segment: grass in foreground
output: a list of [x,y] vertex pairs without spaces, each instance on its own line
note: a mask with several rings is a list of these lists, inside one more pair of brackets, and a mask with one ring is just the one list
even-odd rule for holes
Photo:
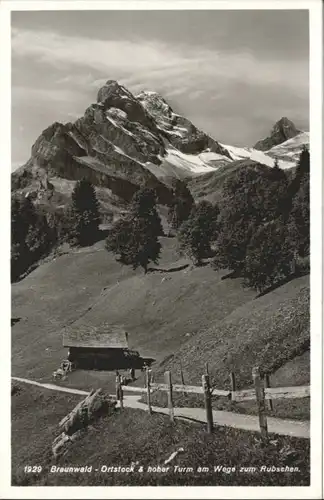
[[[118,411],[111,416],[102,418],[89,428],[84,438],[72,445],[67,455],[55,464],[51,457],[51,443],[57,432],[56,425],[62,416],[72,409],[77,400],[71,401],[69,396],[29,387],[13,396],[12,451],[13,485],[20,485],[77,486],[122,485],[207,485],[211,486],[226,485],[296,485],[309,485],[309,440],[277,436],[273,435],[271,444],[266,447],[261,446],[260,434],[222,427],[216,427],[213,435],[208,435],[204,426],[176,420],[172,425],[167,416],[155,414],[149,415],[141,410],[125,409],[122,414]],[[92,468],[92,472],[82,473],[58,473],[50,472],[52,465],[60,467],[87,466]],[[167,458],[182,446],[184,450],[172,461],[167,472],[148,472],[148,467],[162,466]],[[133,472],[101,472],[101,467],[129,467],[133,461],[136,465]],[[31,465],[41,465],[43,471],[39,474],[24,475],[23,468],[26,464]],[[294,468],[294,472],[280,472],[262,471],[261,467],[284,467]],[[214,471],[214,466],[226,467],[226,471]],[[198,467],[209,467],[203,472],[199,472]],[[184,468],[176,471],[174,466]],[[143,466],[143,472],[139,471],[139,466]]]
[[15,383],[12,387],[11,410],[12,427],[11,432],[12,469],[13,481],[24,485],[29,483],[32,478],[24,475],[23,470],[25,466],[32,465],[41,465],[51,459],[51,446],[52,442],[59,433],[57,428],[58,423],[83,397],[77,395],[42,389],[38,387]]

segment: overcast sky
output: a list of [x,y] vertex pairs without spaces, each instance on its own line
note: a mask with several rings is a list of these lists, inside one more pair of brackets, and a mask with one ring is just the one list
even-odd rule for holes
[[30,157],[30,148],[42,130],[55,121],[74,121],[96,98],[98,89],[109,79],[117,80],[135,94],[143,90],[155,90],[165,98],[176,112],[187,117],[197,126],[221,142],[234,145],[252,145],[267,134],[273,123],[283,116],[291,118],[299,129],[309,130],[309,96],[308,73],[309,52],[308,11],[215,11],[68,11],[12,12],[12,161],[14,169]]

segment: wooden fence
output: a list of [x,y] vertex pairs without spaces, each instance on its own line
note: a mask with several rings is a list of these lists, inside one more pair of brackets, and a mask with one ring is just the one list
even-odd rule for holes
[[235,374],[230,372],[231,390],[222,390],[211,386],[208,370],[208,366],[206,364],[206,373],[202,375],[202,386],[192,386],[181,384],[173,384],[170,370],[165,372],[165,383],[152,383],[152,377],[151,370],[147,368],[145,376],[146,387],[139,387],[123,385],[119,374],[116,378],[116,397],[120,402],[120,408],[123,409],[123,394],[124,390],[132,392],[147,394],[147,399],[148,411],[152,414],[151,397],[152,392],[157,391],[163,391],[167,392],[169,413],[171,421],[174,421],[174,414],[173,393],[178,392],[187,394],[191,393],[203,395],[204,399],[206,413],[207,429],[209,433],[213,432],[212,398],[216,396],[219,397],[224,397],[231,401],[240,402],[244,401],[255,400],[257,404],[261,436],[265,439],[268,439],[268,432],[266,410],[267,405],[269,410],[273,410],[273,405],[272,401],[278,399],[289,399],[310,397],[310,386],[276,387],[271,389],[269,375],[262,376],[259,367],[253,368],[252,373],[254,388],[245,390],[236,390]]

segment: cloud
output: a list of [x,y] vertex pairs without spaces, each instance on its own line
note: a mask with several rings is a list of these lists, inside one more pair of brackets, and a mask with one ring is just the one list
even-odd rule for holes
[[[308,61],[302,51],[300,58],[290,58],[283,52],[280,58],[267,52],[267,57],[262,57],[262,51],[254,50],[238,45],[237,49],[228,51],[215,42],[215,47],[177,41],[152,39],[152,34],[145,39],[138,37],[130,42],[125,31],[125,39],[105,39],[92,38],[36,29],[32,30],[22,27],[12,29],[12,119],[13,155],[20,159],[22,154],[29,154],[30,146],[41,131],[54,121],[71,121],[83,114],[85,109],[96,99],[97,90],[109,79],[116,79],[136,95],[142,90],[154,90],[162,94],[176,112],[192,120],[194,124],[221,141],[241,145],[252,144],[266,134],[274,121],[284,114],[293,120],[297,117],[307,126],[308,106]],[[26,128],[22,134],[19,130],[20,124]],[[302,129],[302,124],[296,123]]]
[[13,105],[18,105],[20,101],[33,101],[35,105],[40,102],[46,101],[47,102],[69,102],[78,100],[80,94],[72,89],[45,89],[34,88],[22,86],[12,86],[12,97]]
[[[87,85],[91,83],[92,72],[100,73],[110,78],[122,80],[131,87],[132,83],[137,87],[144,82],[165,86],[166,79],[172,79],[172,88],[179,88],[190,85],[192,89],[201,90],[205,87],[209,88],[220,80],[242,81],[251,85],[262,86],[278,85],[301,94],[308,91],[308,68],[307,61],[289,60],[268,60],[257,59],[252,53],[239,51],[235,53],[223,52],[199,46],[187,46],[183,44],[169,45],[160,41],[146,40],[129,41],[125,40],[102,40],[63,35],[54,32],[25,30],[12,28],[12,48],[13,58],[30,58],[42,65],[48,65],[64,71],[74,68],[79,71],[83,68],[84,72],[82,77],[75,76],[74,84]],[[74,71],[59,82],[73,81]]]

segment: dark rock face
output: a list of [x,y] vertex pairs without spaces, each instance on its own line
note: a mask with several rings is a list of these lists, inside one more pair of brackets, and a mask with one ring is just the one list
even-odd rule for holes
[[283,117],[278,121],[276,122],[271,131],[270,136],[264,139],[257,142],[254,146],[254,148],[259,150],[266,151],[277,145],[278,145],[295,136],[299,134],[301,131],[297,129],[292,121],[285,117]]
[[31,148],[31,158],[23,167],[13,174],[12,181],[13,190],[25,187],[45,174],[49,177],[58,177],[69,180],[79,180],[84,176],[95,185],[109,188],[114,195],[128,201],[140,186],[147,185],[156,189],[160,203],[169,203],[172,196],[171,190],[152,173],[145,164],[150,163],[158,167],[166,154],[166,148],[171,145],[184,153],[195,154],[207,150],[225,155],[231,158],[227,150],[203,132],[198,129],[187,119],[175,113],[162,97],[152,92],[143,92],[136,97],[124,87],[113,80],[108,80],[98,93],[97,101],[86,109],[84,115],[73,123],[64,124],[56,122],[43,131]]
[[148,92],[142,91],[137,98],[154,119],[156,123],[161,135],[165,137],[172,145],[184,153],[192,154],[196,154],[208,149],[213,152],[227,156],[231,158],[227,150],[220,145],[219,143],[197,128],[187,119],[173,112],[172,108],[168,104],[157,92]]

